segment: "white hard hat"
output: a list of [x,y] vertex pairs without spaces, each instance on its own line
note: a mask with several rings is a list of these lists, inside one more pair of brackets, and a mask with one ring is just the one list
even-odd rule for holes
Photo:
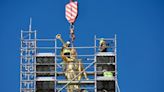
[[71,43],[68,41],[65,43],[69,45]]

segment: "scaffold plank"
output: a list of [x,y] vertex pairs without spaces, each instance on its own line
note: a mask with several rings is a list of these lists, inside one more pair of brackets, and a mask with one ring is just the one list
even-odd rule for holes
[[95,55],[98,56],[115,56],[116,55],[115,52],[99,52]]
[[83,81],[70,81],[72,82],[64,80],[61,80],[56,82],[60,84],[65,84],[70,82],[70,84],[79,84],[77,83],[86,84],[92,84],[96,82],[92,80],[90,82],[89,80]]
[[97,80],[100,81],[114,81],[116,79],[113,77],[108,77],[100,76],[102,77],[97,77]]

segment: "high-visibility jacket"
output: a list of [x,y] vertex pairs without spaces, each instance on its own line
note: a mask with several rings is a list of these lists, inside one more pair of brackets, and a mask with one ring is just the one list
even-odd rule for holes
[[108,71],[106,71],[103,73],[104,77],[113,77],[113,73]]

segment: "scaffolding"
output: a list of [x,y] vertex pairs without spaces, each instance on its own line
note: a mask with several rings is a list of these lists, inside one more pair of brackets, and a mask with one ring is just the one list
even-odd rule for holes
[[[31,29],[31,25],[30,23],[29,31],[21,31],[21,48],[20,69],[20,92],[66,92],[67,90],[67,86],[70,85],[75,84],[80,85],[80,89],[82,90],[86,90],[89,92],[120,92],[118,84],[117,75],[117,49],[116,35],[112,38],[104,38],[105,42],[106,40],[108,44],[108,51],[106,52],[100,52],[99,49],[99,42],[101,38],[94,37],[94,46],[89,46],[73,47],[77,50],[78,54],[78,58],[82,63],[85,69],[76,76],[81,75],[84,71],[87,73],[89,80],[87,80],[83,78],[80,80],[74,80],[75,78],[70,81],[66,80],[63,70],[63,65],[62,60],[60,55],[61,49],[61,44],[55,39],[37,39],[36,35],[37,37],[36,31],[32,31]],[[111,78],[103,76],[104,70],[112,72],[112,73],[115,76]]]
[[35,92],[36,90],[36,86],[35,88],[36,82],[36,56],[35,58],[36,52],[36,30],[34,31],[32,31],[31,26],[31,21],[32,21],[30,18],[30,24],[29,29],[30,30],[26,31],[21,30],[21,41],[20,56],[20,92]]

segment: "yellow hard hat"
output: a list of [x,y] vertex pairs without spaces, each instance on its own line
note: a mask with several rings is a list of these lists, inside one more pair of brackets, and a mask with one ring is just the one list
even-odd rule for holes
[[100,40],[100,44],[102,44],[104,42],[104,38],[101,38]]

